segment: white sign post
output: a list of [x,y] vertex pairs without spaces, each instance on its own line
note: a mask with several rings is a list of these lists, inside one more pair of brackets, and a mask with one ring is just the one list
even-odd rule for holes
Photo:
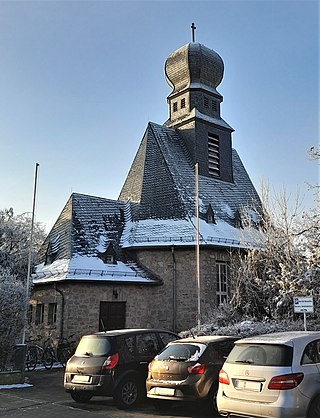
[[313,297],[294,297],[293,299],[294,313],[303,313],[304,315],[304,327],[305,331],[307,330],[306,323],[306,314],[309,313],[314,313]]

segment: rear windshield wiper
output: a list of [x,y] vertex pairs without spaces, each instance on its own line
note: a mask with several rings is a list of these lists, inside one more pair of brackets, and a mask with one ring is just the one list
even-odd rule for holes
[[93,356],[93,353],[91,352],[85,352],[84,354],[85,356],[89,356],[89,357]]
[[255,363],[251,360],[236,360],[235,363],[251,364]]

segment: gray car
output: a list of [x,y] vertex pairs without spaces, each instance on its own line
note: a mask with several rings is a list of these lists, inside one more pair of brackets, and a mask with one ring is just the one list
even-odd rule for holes
[[320,418],[320,332],[309,332],[297,331],[293,332],[276,333],[247,338],[237,341],[224,364],[219,376],[219,386],[217,400],[218,411],[223,416],[249,418],[255,417],[264,418]]
[[80,341],[75,353],[67,362],[64,378],[64,386],[66,390],[76,402],[84,403],[89,402],[93,396],[112,396],[117,406],[122,409],[130,408],[145,396],[145,382],[148,370],[148,364],[152,359],[168,342],[179,338],[177,334],[165,330],[149,329],[123,329],[95,333],[83,336]]

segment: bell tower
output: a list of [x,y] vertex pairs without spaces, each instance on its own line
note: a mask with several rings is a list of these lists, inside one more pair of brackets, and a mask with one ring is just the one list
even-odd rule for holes
[[[184,140],[194,162],[198,162],[200,175],[214,178],[233,183],[232,158],[232,143],[231,134],[234,129],[221,118],[220,109],[223,98],[216,88],[222,81],[224,69],[224,64],[220,56],[214,51],[199,43],[191,42],[174,51],[167,59],[165,65],[165,73],[167,81],[172,90],[167,99],[169,107],[169,119],[166,123],[166,126],[177,129]],[[192,35],[194,39],[194,26]]]

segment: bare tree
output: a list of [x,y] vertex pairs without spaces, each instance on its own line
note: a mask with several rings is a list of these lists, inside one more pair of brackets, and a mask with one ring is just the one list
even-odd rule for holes
[[272,197],[268,188],[264,187],[262,194],[264,213],[260,229],[263,239],[263,245],[259,242],[260,248],[249,249],[244,256],[239,257],[233,270],[234,286],[231,304],[240,314],[255,317],[260,320],[266,317],[273,319],[280,319],[293,317],[292,302],[294,295],[313,295],[320,302],[320,249],[319,245],[320,223],[320,216],[319,211],[315,210],[310,213],[303,212],[298,196],[292,203],[284,191]]

